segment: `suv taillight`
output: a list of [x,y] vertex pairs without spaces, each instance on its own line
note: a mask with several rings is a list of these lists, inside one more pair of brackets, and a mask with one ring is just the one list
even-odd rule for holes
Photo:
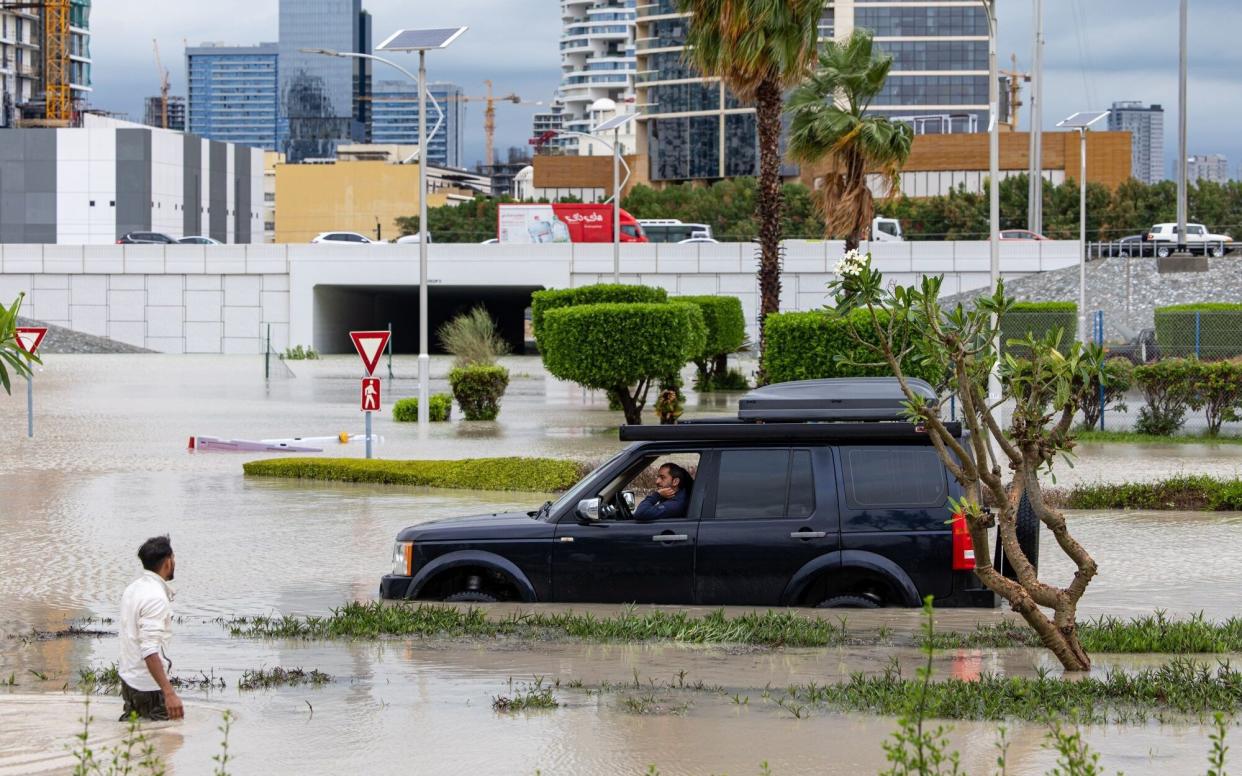
[[957,571],[970,571],[975,569],[975,549],[966,522],[965,514],[958,513],[953,516],[952,523],[952,570]]

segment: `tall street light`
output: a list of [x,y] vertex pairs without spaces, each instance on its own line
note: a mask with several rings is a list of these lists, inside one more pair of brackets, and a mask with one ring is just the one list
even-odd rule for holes
[[[988,24],[989,89],[989,220],[990,289],[994,294],[1000,280],[999,237],[1000,206],[999,201],[999,77],[997,57],[997,29],[996,0],[981,0],[987,14]],[[988,387],[989,404],[997,404],[1001,395],[998,360],[989,377]],[[995,351],[999,354],[1000,347],[999,336]]]
[[1078,130],[1080,135],[1080,250],[1078,314],[1077,337],[1081,343],[1087,340],[1085,279],[1086,245],[1087,143],[1086,137],[1089,127],[1108,116],[1110,111],[1077,112],[1059,123],[1058,127]]
[[[425,51],[432,49],[445,48],[464,32],[467,27],[456,28],[415,30],[399,30],[378,46],[376,50],[419,53],[419,71],[417,76],[389,59],[359,52],[344,52],[319,48],[302,48],[300,52],[328,56],[378,61],[395,69],[417,84],[419,96],[419,138],[418,147],[419,163],[418,182],[420,217],[419,242],[420,267],[419,284],[419,390],[418,423],[420,436],[425,436],[429,429],[429,384],[427,262],[427,208],[426,159],[424,153],[426,145],[426,86]],[[440,123],[444,113],[440,110]]]
[[1187,120],[1188,98],[1187,86],[1188,56],[1188,0],[1181,0],[1179,11],[1179,100],[1177,190],[1177,252],[1186,253],[1187,205],[1187,172]]
[[[619,139],[619,132],[622,126],[635,118],[634,114],[630,113],[609,119],[594,127],[590,134],[568,130],[555,130],[555,134],[581,137],[601,144],[609,148],[613,155],[613,190],[611,199],[613,206],[613,283],[620,284],[620,191],[628,182],[632,174],[632,170],[622,157]],[[597,133],[611,130],[614,136],[612,144],[600,138]],[[626,175],[624,180],[619,180],[619,169],[621,165],[625,167]]]
[[419,104],[419,129],[418,133],[419,159],[418,183],[419,203],[419,352],[418,358],[419,388],[418,421],[420,437],[426,435],[429,428],[430,394],[429,390],[428,275],[427,189],[426,126],[426,81],[425,55],[428,50],[444,49],[466,31],[467,27],[412,29],[398,30],[375,48],[380,51],[406,53],[417,52],[419,56],[418,82]]
[[1042,197],[1043,182],[1042,167],[1043,50],[1045,43],[1043,29],[1043,0],[1034,0],[1034,21],[1035,27],[1032,63],[1032,86],[1030,92],[1030,131],[1028,209],[1028,229],[1038,234],[1043,234]]

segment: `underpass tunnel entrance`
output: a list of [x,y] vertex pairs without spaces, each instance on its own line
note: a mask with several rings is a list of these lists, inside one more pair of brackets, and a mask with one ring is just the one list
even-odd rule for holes
[[[384,330],[391,323],[393,328],[392,351],[399,354],[417,354],[419,349],[419,288],[415,286],[361,286],[321,285],[314,288],[314,348],[322,354],[353,353],[354,348],[349,336],[350,330]],[[428,346],[431,353],[443,353],[437,334],[438,328],[454,317],[482,304],[496,322],[499,333],[509,344],[513,354],[525,354],[527,346],[528,317],[532,294],[543,286],[433,286],[428,287]]]

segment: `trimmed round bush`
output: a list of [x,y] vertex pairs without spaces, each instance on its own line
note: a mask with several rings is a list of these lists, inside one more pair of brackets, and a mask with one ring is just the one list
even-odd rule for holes
[[[448,394],[434,394],[430,396],[429,409],[429,421],[434,422],[445,422],[449,420],[451,415],[452,396]],[[418,397],[399,399],[393,406],[393,419],[397,422],[418,422]]]
[[625,410],[628,423],[639,423],[647,389],[656,381],[678,373],[684,365],[702,353],[706,340],[706,328],[699,305],[678,302],[662,303],[611,303],[575,306],[549,310],[544,317],[541,345],[545,365],[552,375],[591,388],[608,390],[614,394]]
[[707,359],[737,351],[745,340],[745,319],[740,299],[733,296],[675,296],[672,301],[696,304],[702,313],[706,330],[706,340],[702,357]]
[[569,307],[548,311],[544,321],[544,359],[549,372],[559,378],[575,382],[589,388],[606,389],[631,385],[676,373],[695,356],[701,354],[706,340],[706,331],[701,312],[696,305],[680,303],[641,304],[598,304]]
[[[811,379],[871,376],[892,376],[887,367],[860,367],[838,361],[837,356],[860,362],[878,361],[877,355],[858,344],[849,332],[851,322],[864,342],[876,341],[867,310],[855,310],[847,316],[839,316],[830,311],[793,312],[771,314],[765,320],[766,347],[763,356],[763,365],[768,381],[772,383]],[[907,376],[922,378],[935,385],[945,378],[919,362],[911,355],[901,366]],[[878,315],[882,324],[887,321],[887,313],[880,311]]]
[[573,306],[607,303],[658,303],[667,301],[668,297],[667,292],[662,288],[637,285],[611,284],[597,284],[569,289],[557,289],[537,291],[532,294],[532,327],[537,340],[541,338],[544,316],[549,310]]
[[461,409],[465,420],[495,420],[500,410],[500,400],[508,386],[509,378],[508,370],[498,365],[486,366],[477,365],[452,369],[449,374],[449,380],[453,395]]

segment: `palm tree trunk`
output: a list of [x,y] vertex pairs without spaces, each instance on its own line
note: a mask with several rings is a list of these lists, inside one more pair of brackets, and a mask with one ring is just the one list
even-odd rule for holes
[[781,285],[780,248],[781,226],[783,206],[780,170],[782,158],[780,142],[783,95],[779,83],[769,77],[759,85],[756,95],[760,174],[758,211],[760,223],[759,239],[761,254],[758,276],[760,295],[759,326],[759,348],[760,364],[757,383],[766,384],[766,377],[763,362],[765,343],[764,323],[768,315],[779,311]]

